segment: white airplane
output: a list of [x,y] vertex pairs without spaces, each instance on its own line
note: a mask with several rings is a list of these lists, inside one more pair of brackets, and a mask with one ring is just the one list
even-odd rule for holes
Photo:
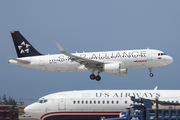
[[[40,53],[23,37],[19,31],[11,31],[11,33],[14,43],[18,57],[19,58],[9,58],[9,63],[12,64],[25,67],[36,69],[49,71],[64,72],[86,71],[92,72],[91,76],[90,74],[90,79],[100,81],[101,79],[102,78],[98,75],[102,72],[110,73],[114,75],[126,75],[128,70],[128,69],[135,68],[149,68],[150,76],[153,77],[152,68],[167,65],[173,62],[173,58],[167,55],[163,52],[158,50],[150,49],[129,50],[121,51],[116,51],[98,52],[68,53],[56,42],[58,48],[62,54],[44,55]],[[96,77],[94,74],[96,70],[98,74]]]
[[131,95],[137,98],[140,98],[138,97],[154,100],[157,96],[159,100],[159,103],[164,105],[168,104],[172,107],[178,107],[174,105],[179,105],[180,101],[180,90],[157,90],[157,88],[153,89],[155,90],[92,90],[72,91],[60,92],[51,94],[40,98],[37,102],[31,104],[24,109],[25,113],[27,113],[39,119],[44,120],[98,120],[102,117],[109,118],[116,117],[128,107],[133,103],[130,99]]

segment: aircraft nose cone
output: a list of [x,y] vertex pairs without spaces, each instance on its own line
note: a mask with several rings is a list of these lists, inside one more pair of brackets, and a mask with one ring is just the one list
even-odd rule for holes
[[26,108],[25,106],[24,112],[30,114],[31,109],[30,108],[28,105]]
[[34,111],[35,107],[35,104],[30,104],[32,105],[27,105],[29,106],[25,107],[24,112],[33,116],[36,116],[36,112]]
[[173,62],[173,58],[169,56],[168,56],[163,60],[167,63],[165,64],[171,64]]
[[168,60],[169,62],[169,64],[173,62],[173,58],[169,56]]

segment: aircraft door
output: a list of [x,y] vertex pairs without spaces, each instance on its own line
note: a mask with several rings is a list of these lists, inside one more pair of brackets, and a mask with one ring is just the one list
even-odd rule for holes
[[62,95],[58,96],[60,97],[58,100],[58,109],[61,110],[65,110],[66,108],[66,95]]
[[149,50],[147,51],[148,55],[147,53],[147,58],[148,60],[152,60],[152,52]]
[[43,59],[39,59],[39,66],[42,67],[44,66],[44,60]]

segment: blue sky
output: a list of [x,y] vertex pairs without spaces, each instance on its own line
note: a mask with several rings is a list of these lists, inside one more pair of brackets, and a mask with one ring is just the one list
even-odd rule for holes
[[[56,1],[23,1],[18,0],[16,1],[0,1],[0,41],[1,39],[0,49],[1,53],[0,58],[1,59],[0,66],[0,96],[5,95],[18,99],[37,99],[42,96],[56,92],[64,91],[77,90],[102,89],[154,89],[157,85],[159,89],[180,89],[179,71],[180,65],[179,63],[180,59],[179,50],[180,52],[180,1],[176,0],[171,1],[167,0],[151,1],[127,1],[117,0],[113,1],[103,0],[96,0],[86,1],[82,0]],[[8,57],[12,57],[16,58],[17,56],[10,33],[13,30],[19,30],[27,40],[40,52],[44,54],[58,54],[60,53],[55,43],[56,41],[68,52],[78,52],[109,51],[120,50],[143,49],[149,48],[161,50],[172,57],[173,57],[174,61],[172,64],[161,67],[153,68],[154,77],[150,79],[148,68],[138,69],[129,69],[127,76],[117,76],[105,73],[101,73],[102,80],[99,82],[90,80],[89,78],[90,72],[77,72],[65,73],[42,71],[8,64]],[[25,102],[26,105],[35,102],[30,100],[19,100]]]

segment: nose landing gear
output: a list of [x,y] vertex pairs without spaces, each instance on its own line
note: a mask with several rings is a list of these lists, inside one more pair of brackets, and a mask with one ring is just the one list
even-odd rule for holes
[[150,72],[149,76],[152,77],[155,75],[152,73],[152,68],[149,68],[149,72]]

